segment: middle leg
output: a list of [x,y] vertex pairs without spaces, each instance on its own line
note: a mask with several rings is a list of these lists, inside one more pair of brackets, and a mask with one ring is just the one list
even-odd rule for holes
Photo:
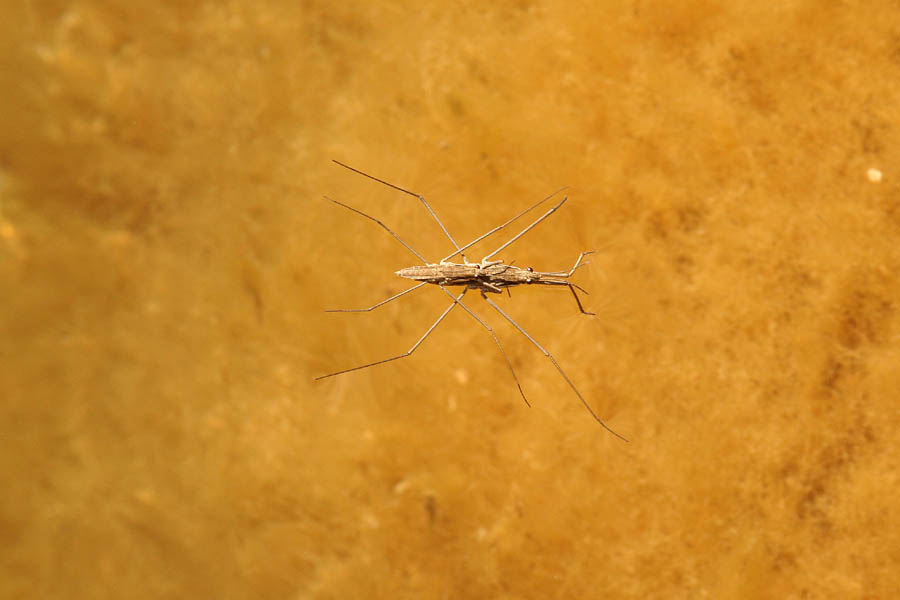
[[514,370],[510,361],[493,329],[481,319],[470,309],[458,299],[454,297],[452,293],[442,286],[440,286],[442,290],[452,298],[456,304],[459,304],[467,313],[487,330],[493,338],[497,345],[511,373],[523,399],[527,406],[531,406],[525,395],[519,380]]
[[483,298],[521,333],[530,341],[548,358],[580,400],[591,415],[600,425],[612,434],[626,442],[629,441],[605,424],[594,411],[569,378],[552,355],[532,337],[494,302],[484,294],[481,294]]

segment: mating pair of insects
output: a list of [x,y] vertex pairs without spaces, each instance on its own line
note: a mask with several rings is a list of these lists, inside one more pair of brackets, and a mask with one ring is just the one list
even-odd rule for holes
[[[543,272],[534,270],[530,267],[522,268],[492,258],[515,242],[547,218],[566,202],[566,196],[541,216],[501,246],[486,256],[478,263],[470,263],[466,257],[465,250],[506,227],[566,188],[561,188],[502,224],[464,245],[459,246],[423,196],[380,179],[335,160],[338,165],[418,199],[422,203],[456,250],[436,263],[431,263],[381,221],[359,210],[325,196],[330,201],[377,223],[421,261],[423,265],[404,268],[396,272],[397,276],[419,282],[410,288],[367,308],[357,309],[335,309],[326,312],[369,312],[428,284],[436,285],[451,298],[452,302],[414,345],[405,353],[385,359],[320,376],[318,380],[382,364],[410,356],[457,305],[488,331],[497,345],[526,404],[530,406],[517,376],[498,338],[491,327],[461,302],[468,290],[478,290],[485,301],[508,321],[547,357],[595,420],[608,431],[624,441],[628,440],[604,424],[551,354],[494,302],[488,297],[487,293],[499,293],[517,285],[546,285],[567,287],[571,292],[582,314],[594,315],[584,309],[575,289],[587,294],[584,289],[568,280],[578,268],[587,264],[583,258],[594,251],[582,252],[571,269],[567,271]],[[463,287],[462,292],[455,296],[446,287]],[[447,262],[458,255],[464,260],[462,264]]]

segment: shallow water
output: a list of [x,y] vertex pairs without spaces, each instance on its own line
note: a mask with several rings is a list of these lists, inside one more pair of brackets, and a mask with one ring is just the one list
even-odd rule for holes
[[[897,103],[896,5],[875,2],[863,12],[806,2],[768,10],[751,3],[696,3],[658,8],[642,3],[510,3],[493,7],[228,3],[175,8],[110,3],[9,5],[1,9],[4,45],[0,135],[0,380],[4,426],[1,588],[4,597],[538,598],[557,597],[888,597],[896,587],[897,521],[898,284]],[[489,333],[458,309],[408,358],[320,382],[313,377],[407,351],[448,304],[441,291],[425,288],[367,314],[325,314],[323,309],[365,307],[406,288],[393,273],[417,259],[375,224],[320,198],[325,194],[379,218],[428,259],[447,255],[451,246],[416,199],[341,169],[332,157],[426,196],[458,242],[469,241],[565,184],[567,204],[500,257],[542,270],[567,269],[582,250],[598,250],[573,279],[590,292],[583,317],[567,291],[517,288],[495,301],[549,350],[598,414],[631,442],[621,443],[595,423],[549,361],[474,293],[465,302],[495,329],[533,407],[526,407]],[[501,245],[507,233],[478,246],[473,261]]]

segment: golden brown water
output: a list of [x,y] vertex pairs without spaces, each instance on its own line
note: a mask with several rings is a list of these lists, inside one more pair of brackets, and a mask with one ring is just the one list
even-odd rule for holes
[[[489,6],[398,3],[260,3],[6,2],[0,10],[0,291],[0,396],[2,403],[0,597],[22,598],[890,598],[900,589],[898,508],[900,197],[897,172],[900,112],[900,6],[880,0],[865,5],[801,2],[765,9],[757,2],[493,3]],[[406,351],[447,305],[439,289],[421,290],[368,314],[325,314],[322,309],[367,306],[405,288],[393,272],[417,260],[375,224],[321,199],[323,193],[379,217],[426,257],[444,256],[450,245],[416,200],[335,166],[332,157],[426,195],[458,241],[468,241],[564,184],[569,203],[500,257],[543,270],[567,269],[582,250],[598,251],[576,277],[597,317],[580,316],[568,291],[517,288],[497,302],[551,352],[604,420],[632,441],[623,444],[594,423],[548,360],[474,294],[467,303],[497,330],[533,406],[526,408],[489,334],[457,309],[410,358],[317,383],[312,377]],[[502,237],[479,246],[475,261],[501,243]]]

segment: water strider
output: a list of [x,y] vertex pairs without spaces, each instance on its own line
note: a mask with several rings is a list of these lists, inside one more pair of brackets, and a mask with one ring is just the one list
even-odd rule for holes
[[[593,251],[582,252],[571,269],[567,271],[546,272],[536,271],[530,267],[522,268],[492,258],[546,219],[566,202],[566,197],[508,241],[476,263],[469,262],[464,251],[489,236],[501,230],[557,194],[565,188],[556,191],[507,221],[460,248],[423,196],[380,179],[335,160],[336,164],[397,190],[419,199],[456,249],[436,263],[431,263],[378,219],[326,196],[328,200],[375,222],[389,233],[421,261],[423,265],[404,268],[394,274],[419,283],[368,308],[356,309],[335,309],[326,312],[368,312],[428,284],[439,286],[453,301],[410,349],[405,353],[385,359],[320,376],[319,380],[404,358],[412,354],[457,304],[490,333],[498,347],[526,404],[530,406],[515,372],[498,338],[491,327],[461,302],[468,290],[478,290],[483,299],[528,339],[548,358],[596,421],[613,435],[627,442],[625,438],[606,425],[597,415],[551,354],[486,295],[490,293],[499,293],[512,287],[522,285],[539,285],[566,286],[571,292],[582,314],[594,315],[584,309],[576,291],[587,292],[567,279],[581,266],[588,264],[582,260]],[[446,287],[463,287],[462,292],[455,296]],[[458,255],[463,259],[463,263],[447,262]]]

